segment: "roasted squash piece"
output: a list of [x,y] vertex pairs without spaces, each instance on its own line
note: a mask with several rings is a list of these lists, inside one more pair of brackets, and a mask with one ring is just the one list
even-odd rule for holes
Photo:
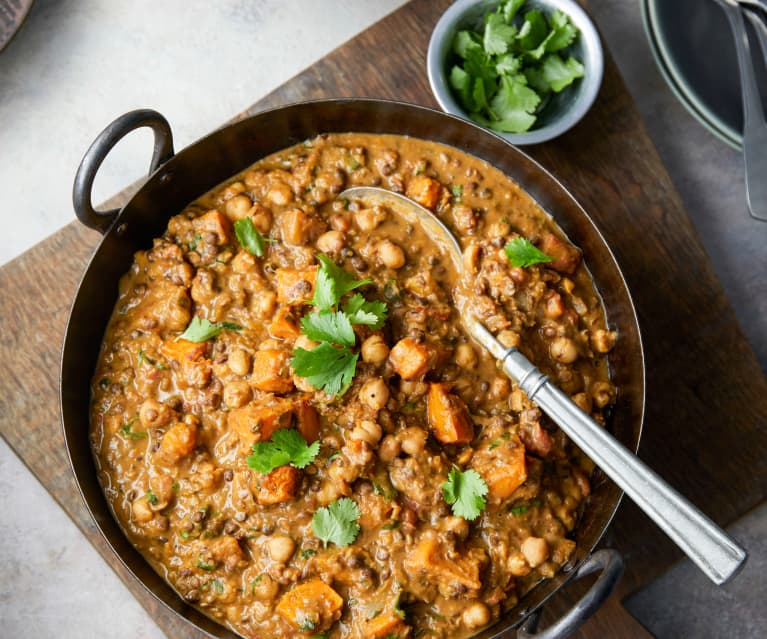
[[432,364],[433,358],[433,354],[428,347],[409,338],[405,337],[397,342],[390,351],[389,358],[392,366],[402,379],[409,380],[422,377],[428,371]]
[[201,233],[210,232],[215,234],[217,238],[217,244],[221,246],[229,243],[231,239],[231,232],[232,228],[231,223],[227,217],[226,217],[216,209],[212,209],[207,212],[193,221],[194,229]]
[[276,269],[275,273],[276,279],[277,299],[279,304],[301,304],[309,302],[312,299],[317,276],[318,266],[304,269],[282,268]]
[[277,605],[276,610],[285,619],[297,630],[318,633],[328,629],[332,624],[340,618],[343,600],[335,590],[318,578],[311,580],[300,584],[284,594]]
[[191,454],[195,447],[197,442],[197,425],[183,422],[175,422],[165,433],[162,438],[158,452],[158,458],[165,463],[169,465],[175,464],[185,457]]
[[249,448],[258,441],[269,441],[276,430],[290,427],[291,423],[293,404],[290,400],[276,397],[268,397],[267,399],[252,402],[240,408],[234,409],[228,412],[227,422],[229,429],[237,433],[241,442]]
[[461,553],[456,552],[454,548],[441,544],[435,531],[431,530],[424,533],[416,546],[407,555],[402,565],[413,582],[420,582],[427,587],[436,586],[441,595],[448,598],[456,595],[457,586],[464,598],[477,597],[481,588],[480,571],[487,559],[484,550],[473,548]]
[[249,381],[254,388],[269,392],[286,393],[292,390],[294,386],[289,362],[290,356],[287,351],[275,349],[264,349],[256,352],[254,356],[252,373]]
[[299,336],[300,330],[298,323],[292,313],[290,307],[281,307],[277,312],[275,317],[269,326],[269,334],[273,337],[279,339],[292,340]]
[[525,456],[525,448],[517,435],[512,435],[506,440],[499,440],[488,446],[477,450],[472,456],[471,465],[483,478],[488,486],[488,496],[491,500],[498,501],[506,499],[512,495],[527,479],[527,472]]
[[320,427],[319,415],[315,407],[310,404],[308,400],[299,400],[294,402],[293,408],[297,423],[297,428],[306,441],[310,444],[319,439]]
[[410,637],[411,627],[407,625],[401,617],[394,612],[389,611],[385,611],[368,621],[365,625],[364,636],[368,639],[406,639]]
[[430,383],[427,399],[427,412],[429,424],[436,439],[442,443],[451,444],[469,443],[474,437],[473,426],[465,405],[459,397],[449,392],[449,388],[446,384],[436,383]]
[[573,275],[580,262],[581,254],[579,250],[552,233],[548,233],[541,238],[539,249],[553,259],[550,262],[543,265],[547,267],[564,274]]
[[441,184],[436,180],[427,176],[421,175],[413,177],[409,182],[406,189],[406,195],[428,209],[434,210],[439,202],[443,188]]
[[259,476],[256,481],[255,497],[259,504],[264,505],[270,505],[289,501],[295,498],[301,485],[302,474],[300,470],[290,465],[286,465],[277,468],[267,474]]

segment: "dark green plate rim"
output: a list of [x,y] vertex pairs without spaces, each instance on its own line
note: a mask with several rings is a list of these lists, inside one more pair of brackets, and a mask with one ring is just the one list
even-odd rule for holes
[[680,70],[674,63],[657,29],[657,19],[656,2],[665,0],[642,0],[641,7],[644,26],[650,48],[662,75],[673,92],[692,115],[717,137],[738,151],[742,149],[742,134],[725,123],[703,102],[699,98],[691,88]]

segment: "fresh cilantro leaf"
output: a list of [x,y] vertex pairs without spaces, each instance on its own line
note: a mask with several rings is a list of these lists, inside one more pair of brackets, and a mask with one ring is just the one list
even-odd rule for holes
[[522,61],[520,57],[510,53],[499,56],[496,60],[496,70],[499,75],[509,74],[510,75],[514,75],[518,73],[522,65]]
[[203,342],[218,336],[223,329],[232,330],[242,330],[241,326],[237,324],[229,322],[224,322],[212,323],[206,319],[194,316],[186,329],[177,339],[182,339],[196,343]]
[[542,12],[537,10],[532,10],[525,13],[524,22],[517,35],[517,39],[521,48],[528,51],[534,49],[539,46],[547,36],[549,31],[548,25]]
[[236,221],[234,225],[235,234],[239,242],[247,252],[258,257],[263,257],[266,240],[257,229],[249,216]]
[[481,50],[482,46],[479,41],[479,37],[475,34],[469,31],[464,30],[456,33],[454,38],[452,47],[454,52],[460,57],[465,59],[469,51],[473,49],[477,49]]
[[150,490],[146,493],[145,497],[148,503],[152,505],[154,505],[158,503],[158,498],[156,494],[152,491]]
[[303,317],[301,321],[302,332],[312,340],[322,342],[329,342],[346,346],[353,346],[356,339],[350,319],[345,312],[335,312],[326,310],[312,313]]
[[544,79],[554,92],[558,93],[571,84],[575,79],[583,77],[584,73],[584,66],[571,55],[567,60],[563,60],[558,54],[549,54],[543,59],[542,68],[542,74]]
[[356,280],[353,275],[335,264],[329,257],[320,253],[317,257],[321,264],[318,274],[312,303],[321,310],[328,310],[337,305],[341,298],[347,293],[366,284],[372,283],[371,279]]
[[302,559],[307,560],[311,557],[317,554],[317,549],[307,548],[303,550],[302,550],[300,554]]
[[296,375],[304,378],[313,386],[318,389],[323,390],[330,395],[343,395],[350,385],[355,372],[358,355],[345,346],[337,348],[327,342],[323,342],[310,351],[300,348],[294,349],[291,365]]
[[508,0],[500,5],[499,4],[498,12],[503,14],[504,19],[508,24],[511,20],[521,8],[524,4],[525,0]]
[[498,130],[517,133],[528,130],[535,120],[533,113],[540,102],[540,97],[526,85],[526,79],[521,75],[511,77],[506,75],[501,78],[500,90],[491,103],[491,107],[498,120],[497,122],[491,122],[491,127]]
[[366,325],[375,330],[380,329],[384,324],[387,317],[387,306],[384,302],[378,301],[366,301],[360,294],[355,294],[343,305],[343,312],[352,324]]
[[254,443],[252,448],[253,452],[247,459],[248,466],[264,474],[268,473],[280,466],[290,464],[299,469],[303,469],[314,460],[319,451],[320,445],[317,440],[309,446],[305,439],[297,430],[289,429],[280,429],[273,433],[271,441]]
[[561,11],[555,10],[549,18],[549,24],[552,30],[546,44],[546,51],[550,53],[559,50],[568,46],[574,41],[578,33],[578,29],[574,26],[567,15]]
[[315,535],[325,543],[331,542],[339,546],[346,546],[352,543],[358,536],[360,527],[357,521],[360,516],[359,508],[355,502],[346,496],[331,503],[326,507],[319,508],[315,513],[312,519],[312,529]]
[[449,78],[450,85],[457,94],[463,106],[471,112],[476,110],[473,100],[472,93],[472,86],[473,78],[458,65],[454,65],[451,70]]
[[511,264],[516,267],[528,267],[534,264],[551,262],[552,258],[533,245],[527,238],[518,237],[509,241],[504,248],[507,256]]
[[454,466],[448,474],[448,480],[442,484],[443,498],[452,508],[453,515],[469,520],[475,520],[486,507],[485,495],[488,491],[487,484],[475,470],[471,469],[463,472]]
[[516,27],[509,25],[501,14],[497,13],[488,13],[485,19],[485,27],[483,41],[484,48],[487,53],[493,55],[506,53],[511,43],[517,32]]
[[460,203],[463,193],[463,185],[459,184],[455,184],[451,186],[450,190],[455,199]]
[[509,509],[513,516],[519,516],[523,514],[529,510],[530,506],[526,504],[519,504],[521,505],[514,506]]

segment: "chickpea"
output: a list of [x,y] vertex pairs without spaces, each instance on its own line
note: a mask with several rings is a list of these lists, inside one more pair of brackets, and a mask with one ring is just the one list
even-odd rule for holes
[[247,216],[253,204],[249,197],[242,194],[238,194],[226,201],[225,208],[225,212],[228,217],[233,220],[238,220]]
[[551,342],[549,350],[552,358],[560,363],[567,364],[573,363],[578,357],[578,352],[576,344],[572,339],[565,337],[557,337]]
[[462,260],[464,269],[471,274],[478,273],[480,265],[481,247],[477,244],[469,244],[463,252]]
[[265,544],[272,560],[281,563],[287,562],[292,556],[296,547],[295,541],[290,536],[284,535],[273,535]]
[[296,339],[294,343],[294,348],[301,348],[305,350],[310,351],[320,344],[319,343],[310,339],[309,337],[301,333]]
[[426,431],[418,427],[413,426],[407,428],[400,432],[398,436],[400,440],[402,451],[411,456],[415,456],[423,451],[428,435]]
[[275,292],[271,291],[263,291],[253,295],[250,304],[250,310],[260,319],[265,320],[269,319],[273,316],[277,306],[277,296]]
[[336,230],[331,230],[322,234],[316,241],[316,246],[318,250],[324,253],[339,253],[345,247],[345,238],[343,232]]
[[380,242],[377,247],[378,257],[385,267],[397,270],[403,266],[404,266],[406,260],[404,252],[399,246],[389,239],[385,239]]
[[400,440],[392,435],[388,435],[382,440],[378,452],[379,459],[385,463],[389,463],[399,455],[401,448]]
[[473,369],[477,364],[477,357],[476,353],[471,345],[467,343],[460,343],[455,350],[455,361],[461,368],[468,369]]
[[382,378],[374,378],[365,382],[360,390],[359,395],[360,401],[372,409],[377,411],[383,408],[389,400],[389,390],[386,384]]
[[355,217],[355,221],[360,230],[366,233],[373,231],[380,224],[386,219],[386,211],[380,207],[375,207],[373,208],[360,210]]
[[463,540],[469,535],[469,525],[468,521],[461,517],[450,516],[443,519],[442,524],[445,530],[454,534],[460,539]]
[[241,349],[235,349],[228,356],[227,364],[232,372],[237,375],[244,376],[250,372],[251,362],[251,357],[247,352]]
[[549,549],[548,544],[545,539],[531,536],[525,539],[521,544],[520,549],[528,564],[533,568],[537,567],[548,559],[549,555]]
[[292,191],[289,185],[280,181],[276,181],[271,186],[266,195],[266,199],[278,206],[284,206],[288,204],[292,201],[293,197]]
[[603,329],[598,329],[590,336],[590,342],[593,349],[599,353],[608,353],[614,346],[618,335],[613,331],[607,331]]
[[573,402],[583,411],[588,414],[591,412],[593,406],[592,397],[588,394],[584,392],[580,392],[572,396]]
[[223,392],[223,400],[225,405],[230,408],[238,408],[243,406],[249,402],[252,396],[252,388],[245,380],[238,380],[227,383],[224,387]]
[[498,341],[506,348],[518,347],[521,341],[520,334],[512,330],[504,330],[499,332],[497,336]]
[[595,405],[599,408],[603,408],[615,400],[615,387],[609,382],[595,382],[591,388],[591,395]]
[[270,210],[260,204],[256,204],[249,212],[252,218],[254,226],[263,234],[268,234],[272,225],[273,218]]
[[509,395],[511,388],[511,384],[509,378],[505,376],[495,376],[491,383],[487,397],[492,401],[498,401],[505,400]]
[[381,335],[372,335],[365,340],[361,347],[361,352],[363,360],[367,363],[376,364],[381,364],[386,361],[389,354],[389,348]]
[[521,577],[527,575],[531,570],[524,556],[521,552],[516,552],[510,556],[507,562],[507,568],[510,574],[516,577]]
[[474,602],[465,609],[462,615],[463,624],[469,629],[476,629],[486,626],[490,621],[490,612],[486,604],[479,602]]
[[134,501],[132,505],[133,517],[134,521],[138,523],[145,523],[149,521],[153,518],[154,514],[148,502],[144,496],[141,496]]
[[375,446],[380,440],[383,434],[381,427],[377,422],[370,420],[362,420],[352,431],[349,437],[353,440],[368,442],[371,446]]
[[252,591],[255,598],[264,601],[266,601],[274,599],[278,593],[280,588],[279,584],[266,574],[262,574],[253,582]]

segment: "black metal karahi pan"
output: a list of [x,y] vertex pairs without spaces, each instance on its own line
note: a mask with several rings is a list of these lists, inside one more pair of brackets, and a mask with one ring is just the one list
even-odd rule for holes
[[[169,219],[191,201],[263,157],[321,133],[347,131],[406,135],[444,143],[487,161],[516,181],[559,225],[574,244],[579,246],[604,302],[610,327],[618,331],[619,339],[608,360],[619,395],[607,428],[633,452],[638,449],[644,409],[644,362],[638,324],[630,294],[612,252],[587,214],[567,190],[539,164],[500,138],[468,122],[431,109],[398,102],[363,99],[338,99],[299,103],[270,110],[222,128],[174,155],[171,131],[166,119],[152,110],[137,110],[121,116],[101,133],[85,155],[75,181],[73,197],[78,220],[104,234],[80,282],[69,317],[61,361],[60,394],[63,428],[72,469],[84,500],[97,525],[117,557],[159,601],[211,637],[228,638],[238,636],[186,603],[133,547],[114,518],[101,487],[89,440],[90,385],[103,336],[117,296],[118,280],[130,268],[135,250],[150,248],[153,238],[162,235]],[[564,637],[580,625],[608,596],[622,574],[622,559],[614,550],[593,551],[607,528],[620,502],[622,491],[597,469],[584,514],[574,534],[577,545],[573,561],[554,577],[541,582],[491,628],[477,635],[478,639],[513,637]],[[154,150],[147,181],[121,210],[96,212],[91,203],[92,182],[104,158],[121,138],[140,126],[154,131]],[[582,600],[551,627],[536,634],[537,614],[544,602],[569,581],[597,571],[602,573]]]

